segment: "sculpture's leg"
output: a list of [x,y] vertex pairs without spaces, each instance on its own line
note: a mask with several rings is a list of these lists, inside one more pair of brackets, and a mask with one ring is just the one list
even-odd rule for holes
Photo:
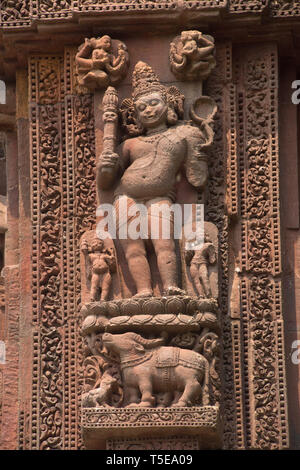
[[171,406],[181,407],[185,407],[195,403],[196,399],[201,395],[201,386],[197,379],[198,378],[192,378],[187,382],[183,393],[178,402]]
[[134,240],[127,239],[125,240],[119,240],[123,248],[128,265],[129,270],[132,276],[136,286],[137,292],[137,296],[152,296],[151,274],[149,264],[147,259],[144,241],[140,239]]
[[124,386],[124,394],[123,405],[129,407],[137,406],[139,400],[138,389],[135,387],[130,387],[126,386],[125,388]]
[[101,70],[94,70],[96,71],[92,71],[85,75],[84,79],[83,77],[84,86],[91,87],[92,89],[96,88],[97,83],[100,87],[108,86],[109,82],[109,78],[106,72],[105,72]]
[[203,288],[199,279],[199,270],[198,265],[192,263],[190,267],[190,273],[193,280],[193,282],[199,296],[205,295],[204,294]]
[[101,299],[99,300],[107,300],[109,293],[112,278],[110,273],[108,270],[108,272],[104,274],[102,279],[101,294]]
[[152,394],[152,386],[151,382],[148,377],[142,377],[140,381],[140,382],[139,386],[142,397],[141,396],[141,401],[139,405],[141,407],[153,407],[155,404],[155,398]]
[[199,266],[199,276],[203,284],[204,290],[206,297],[211,297],[211,290],[210,283],[208,275],[208,270],[206,265],[204,264],[203,264]]
[[173,401],[172,406],[175,406],[179,400],[182,394],[182,392],[178,390],[175,390],[174,393],[174,397]]
[[90,300],[93,301],[97,300],[98,291],[100,284],[101,279],[101,275],[97,274],[94,273],[92,276],[91,281]]
[[156,253],[158,269],[160,274],[163,286],[164,292],[168,292],[171,288],[178,287],[176,268],[176,258],[175,243],[173,239],[168,240],[152,240],[154,248]]
[[157,198],[147,202],[148,210],[148,229],[153,245],[156,254],[157,264],[163,286],[164,295],[179,295],[185,293],[178,286],[176,248],[174,238],[174,215],[171,209],[172,201],[168,199],[163,199]]

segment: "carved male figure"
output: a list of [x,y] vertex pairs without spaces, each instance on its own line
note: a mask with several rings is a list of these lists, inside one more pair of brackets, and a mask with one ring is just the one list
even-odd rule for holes
[[90,301],[97,301],[99,289],[101,289],[101,295],[100,300],[107,300],[108,297],[112,279],[110,271],[115,258],[113,254],[104,248],[104,242],[95,236],[91,243],[90,251],[88,244],[84,241],[82,244],[81,249],[87,258],[90,265],[90,279],[91,283],[90,296]]
[[[136,66],[133,76],[133,100],[126,101],[124,114],[135,116],[135,129],[138,136],[125,140],[118,149],[117,153],[107,152],[102,153],[97,168],[97,183],[99,188],[106,189],[117,181],[115,205],[117,213],[122,202],[129,209],[139,202],[145,204],[148,211],[148,223],[163,223],[161,214],[153,220],[153,205],[163,205],[170,207],[176,200],[176,184],[181,174],[185,175],[190,184],[199,190],[204,190],[208,175],[207,164],[208,131],[205,125],[201,128],[179,121],[183,102],[183,97],[175,87],[167,88],[161,85],[151,67],[140,61]],[[136,286],[137,296],[152,296],[151,274],[143,239],[134,239],[119,240],[123,247],[129,269]],[[158,239],[152,239],[164,292],[169,295],[182,293],[177,283],[175,241],[172,235],[168,240],[159,235]],[[171,232],[172,233],[172,218],[170,218]],[[124,222],[131,222],[129,216]]]
[[216,253],[215,248],[208,235],[205,234],[203,246],[199,250],[195,250],[192,259],[190,263],[190,273],[199,296],[211,297],[212,295],[210,283],[209,279],[208,266],[210,264],[214,264],[216,260]]

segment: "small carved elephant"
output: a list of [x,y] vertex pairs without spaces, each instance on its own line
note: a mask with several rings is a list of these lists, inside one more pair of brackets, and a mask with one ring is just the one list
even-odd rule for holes
[[148,340],[135,333],[128,332],[121,334],[104,333],[102,338],[104,346],[109,350],[118,354],[120,358],[123,379],[124,395],[124,406],[154,407],[156,403],[154,395],[163,392],[167,394],[174,393],[175,400],[171,406],[182,407],[195,405],[202,393],[202,405],[209,405],[209,365],[207,360],[200,354],[193,351],[175,347],[162,346],[163,339],[156,339]]

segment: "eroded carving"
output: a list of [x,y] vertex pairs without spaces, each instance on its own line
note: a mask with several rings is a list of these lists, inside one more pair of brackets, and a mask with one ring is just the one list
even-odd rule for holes
[[178,79],[183,80],[202,80],[200,81],[206,80],[215,66],[216,62],[214,55],[215,46],[213,37],[195,30],[191,31],[183,31],[179,37],[178,35],[170,45],[170,62],[171,70]]
[[77,67],[79,85],[85,86],[89,89],[93,90],[106,87],[110,84],[115,85],[123,79],[127,72],[129,61],[129,57],[126,45],[119,41],[112,40],[109,36],[106,35],[99,38],[86,38],[85,43],[80,46],[75,59]]

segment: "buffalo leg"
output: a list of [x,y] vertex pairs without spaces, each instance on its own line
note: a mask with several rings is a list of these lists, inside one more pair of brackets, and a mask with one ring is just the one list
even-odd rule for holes
[[124,391],[124,406],[137,406],[138,400],[139,402],[138,389],[135,387],[126,387]]
[[188,406],[193,405],[195,404],[195,400],[200,396],[201,392],[201,386],[197,379],[196,378],[186,383],[184,391],[181,397],[177,403],[172,406],[180,407],[184,407]]
[[139,385],[141,394],[142,395],[140,404],[138,405],[141,407],[153,407],[155,404],[155,398],[152,394],[152,386],[151,382],[147,379],[146,378],[142,380],[141,381]]

